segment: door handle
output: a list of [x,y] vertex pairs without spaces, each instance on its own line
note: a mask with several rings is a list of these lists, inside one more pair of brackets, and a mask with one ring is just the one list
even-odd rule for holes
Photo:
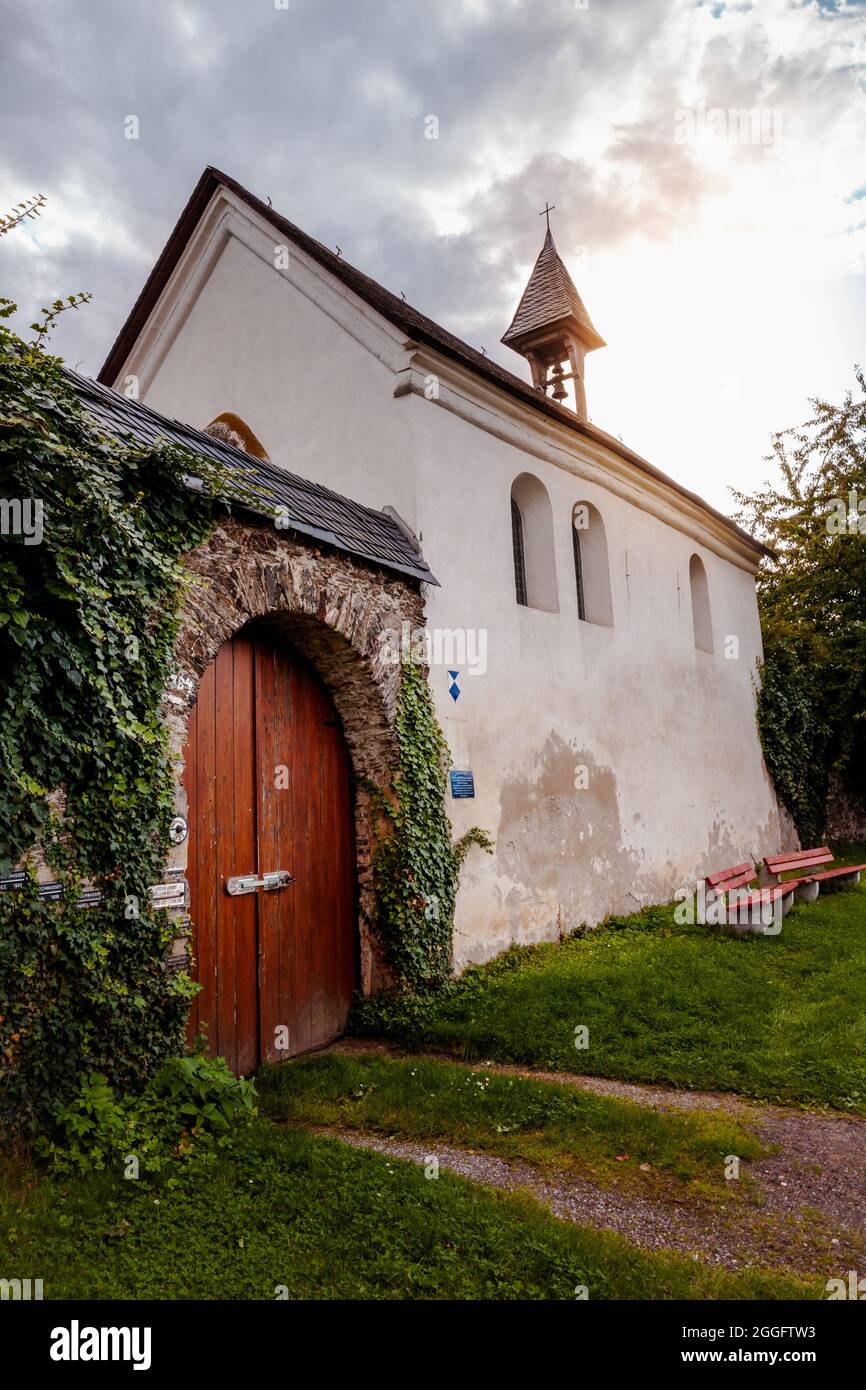
[[292,874],[286,870],[278,870],[265,873],[260,877],[252,875],[231,876],[226,882],[226,891],[231,897],[251,893],[261,888],[267,891],[275,891],[289,886],[294,880]]

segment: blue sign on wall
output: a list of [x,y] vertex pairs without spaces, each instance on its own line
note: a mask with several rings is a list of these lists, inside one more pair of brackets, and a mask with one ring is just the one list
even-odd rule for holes
[[474,798],[475,794],[473,773],[469,770],[451,770],[450,775],[451,794],[453,799],[466,798]]

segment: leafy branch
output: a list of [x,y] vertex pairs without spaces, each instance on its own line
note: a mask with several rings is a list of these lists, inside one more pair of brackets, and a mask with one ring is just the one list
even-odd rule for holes
[[34,219],[39,216],[46,202],[45,194],[38,194],[17,205],[12,211],[4,215],[0,213],[0,235],[4,235],[13,229],[26,219]]
[[51,306],[44,307],[41,311],[43,317],[41,321],[30,325],[36,336],[30,345],[38,351],[44,351],[56,324],[59,315],[71,309],[77,309],[83,304],[89,303],[93,297],[91,292],[80,292],[68,296],[66,300],[58,299],[53,302]]

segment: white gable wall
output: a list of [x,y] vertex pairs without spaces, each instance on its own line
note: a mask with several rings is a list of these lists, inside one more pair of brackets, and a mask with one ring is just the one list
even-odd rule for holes
[[[210,210],[123,372],[140,374],[143,399],[162,412],[200,426],[227,409],[242,416],[278,464],[378,508],[390,502],[420,535],[426,559],[442,585],[426,596],[430,632],[468,630],[487,645],[484,675],[460,666],[460,699],[450,699],[448,661],[430,670],[435,702],[457,767],[473,769],[477,796],[450,805],[456,834],[477,823],[497,842],[492,858],[473,848],[464,867],[455,934],[456,963],[486,959],[514,941],[539,940],[670,895],[707,872],[779,849],[782,835],[776,801],[764,769],[754,723],[753,675],[761,644],[754,589],[755,555],[719,522],[610,452],[521,405],[401,335],[298,252],[285,273],[273,269],[273,234],[230,200]],[[523,471],[541,480],[551,500],[559,612],[521,608],[514,599],[509,489]],[[578,619],[570,525],[575,502],[594,503],[605,523],[614,623],[601,628]],[[708,578],[715,651],[694,649],[688,563],[693,552],[702,558]],[[424,398],[432,374],[441,377],[437,400]],[[738,656],[726,659],[725,638],[736,639]]]
[[342,492],[356,501],[378,507],[389,501],[411,524],[414,505],[406,417],[393,414],[391,431],[381,431],[382,414],[393,406],[393,368],[376,353],[392,358],[401,351],[398,334],[379,331],[374,344],[363,345],[346,329],[358,323],[371,338],[369,316],[358,312],[347,293],[332,290],[306,258],[290,249],[288,271],[275,271],[276,240],[229,204],[208,215],[208,239],[188,252],[164,299],[158,332],[125,367],[118,386],[130,371],[139,376],[141,399],[160,412],[202,429],[226,410],[239,415],[255,433],[275,464]]

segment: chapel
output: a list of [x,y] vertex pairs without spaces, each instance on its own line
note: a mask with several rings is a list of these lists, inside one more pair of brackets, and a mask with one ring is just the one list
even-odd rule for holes
[[166,705],[177,761],[178,839],[167,871],[187,886],[177,939],[192,931],[199,994],[195,1020],[210,1023],[212,1044],[240,1071],[273,1054],[275,1030],[288,1025],[291,1052],[316,1046],[342,1031],[353,990],[376,990],[388,980],[371,928],[372,787],[386,787],[395,764],[395,713],[403,662],[419,648],[450,758],[447,807],[456,837],[477,825],[492,841],[492,854],[472,847],[462,869],[454,923],[453,968],[489,959],[513,943],[539,942],[673,896],[719,866],[778,851],[792,836],[763,763],[755,722],[755,681],[762,648],[754,579],[765,549],[736,524],[601,427],[591,416],[591,354],[606,347],[548,229],[502,342],[514,353],[511,371],[430,319],[219,170],[205,169],[94,382],[75,378],[82,400],[107,427],[143,438],[167,437],[259,480],[277,511],[235,508],[188,562],[191,585]]

